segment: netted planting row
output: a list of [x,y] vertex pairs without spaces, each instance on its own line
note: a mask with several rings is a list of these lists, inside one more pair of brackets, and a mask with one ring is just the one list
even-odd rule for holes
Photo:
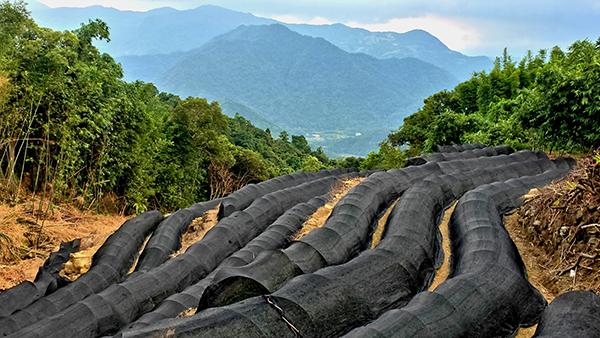
[[298,204],[287,211],[274,222],[261,234],[248,243],[245,247],[231,255],[220,264],[221,265],[205,278],[181,292],[173,295],[164,300],[155,310],[144,315],[128,327],[133,328],[140,328],[151,324],[163,319],[176,317],[183,312],[190,309],[195,309],[198,305],[201,297],[208,286],[211,285],[216,275],[229,267],[242,266],[251,262],[263,252],[283,247],[291,241],[293,237],[299,230],[308,217],[312,214],[327,201],[326,196],[320,196],[312,199],[307,202]]
[[500,146],[496,147],[475,148],[458,152],[441,152],[428,154],[416,157],[409,158],[407,161],[407,166],[416,165],[421,165],[430,162],[438,162],[470,158],[474,158],[484,156],[489,156],[504,155],[512,153],[513,149],[507,146]]
[[160,223],[142,252],[136,266],[135,271],[146,271],[158,266],[167,260],[172,253],[178,250],[181,246],[181,236],[194,219],[200,217],[207,211],[220,205],[222,199],[216,199],[207,202],[197,203],[188,208],[181,209],[170,215]]
[[337,169],[333,170],[325,170],[315,173],[307,173],[303,172],[286,175],[278,177],[256,184],[251,184],[247,185],[226,197],[222,200],[219,212],[219,218],[227,217],[234,212],[245,208],[258,198],[267,194],[290,187],[298,185],[316,179],[334,175],[339,175],[355,171],[354,169]]
[[152,310],[154,306],[170,295],[180,291],[209,274],[225,258],[239,249],[259,234],[271,223],[287,210],[297,204],[327,193],[333,184],[339,179],[335,176],[329,176],[270,193],[254,200],[250,206],[223,219],[205,235],[203,239],[193,245],[184,253],[147,272],[142,272],[118,284],[113,284],[103,291],[79,302],[54,316],[46,318],[17,332],[13,331],[15,337],[63,337],[68,336],[91,337],[116,331],[142,314]]
[[439,145],[435,148],[437,148],[437,152],[444,153],[457,152],[461,152],[469,150],[480,149],[485,147],[485,145],[481,144],[455,144],[453,145]]
[[[371,320],[388,309],[405,304],[413,295],[427,287],[431,280],[440,257],[438,231],[436,225],[442,210],[454,199],[467,190],[477,185],[526,174],[539,173],[555,165],[547,159],[538,159],[534,153],[535,160],[519,160],[520,155],[496,158],[498,166],[490,169],[490,161],[482,161],[482,165],[488,169],[477,169],[472,172],[443,174],[435,163],[427,167],[435,175],[420,181],[406,191],[390,216],[384,238],[375,249],[365,251],[357,257],[344,264],[328,267],[296,277],[265,298],[256,297],[227,306],[202,310],[198,315],[188,318],[172,319],[138,330],[124,332],[123,337],[138,337],[161,334],[168,331],[176,335],[211,336],[265,336],[274,337],[293,336],[299,332],[304,336],[336,336]],[[236,288],[243,293],[248,291],[243,288]]]
[[[405,307],[389,311],[371,323],[350,333],[347,337],[405,337],[409,336],[432,337],[440,336],[457,337],[504,337],[512,335],[520,326],[530,326],[537,321],[546,304],[540,293],[528,283],[520,255],[502,224],[502,214],[518,205],[521,196],[533,187],[543,185],[566,174],[571,167],[565,160],[559,159],[551,166],[541,162],[540,174],[484,185],[466,193],[458,202],[450,223],[450,234],[452,249],[451,269],[448,279],[432,292],[426,291],[417,294]],[[529,171],[530,175],[535,173],[533,161],[513,168],[516,178]]]

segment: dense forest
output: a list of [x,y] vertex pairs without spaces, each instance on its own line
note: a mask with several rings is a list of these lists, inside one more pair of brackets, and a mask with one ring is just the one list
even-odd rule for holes
[[386,168],[402,165],[406,157],[434,150],[435,145],[474,142],[489,145],[507,144],[517,149],[542,149],[548,151],[589,152],[600,147],[600,39],[595,43],[585,40],[574,42],[566,52],[555,46],[551,51],[541,50],[534,56],[531,52],[518,63],[512,60],[507,51],[496,60],[492,71],[475,73],[470,79],[457,85],[453,90],[436,93],[425,100],[422,108],[405,119],[403,124],[398,130],[391,133],[381,145],[379,152],[370,154],[363,166],[373,168]]
[[54,201],[74,201],[84,208],[100,208],[104,205],[117,205],[121,212],[139,212],[152,208],[171,210],[202,200],[225,195],[244,184],[260,181],[297,170],[319,170],[330,164],[322,150],[312,151],[303,136],[291,136],[284,132],[277,137],[257,128],[240,116],[229,118],[222,113],[218,103],[199,98],[180,98],[174,95],[160,92],[152,84],[139,82],[129,83],[122,80],[123,71],[110,55],[99,52],[92,44],[96,40],[109,41],[109,27],[100,20],[91,21],[76,30],[60,32],[40,27],[32,20],[23,2],[0,2],[0,133],[0,186],[4,191],[2,195],[14,200],[22,190],[37,193]]

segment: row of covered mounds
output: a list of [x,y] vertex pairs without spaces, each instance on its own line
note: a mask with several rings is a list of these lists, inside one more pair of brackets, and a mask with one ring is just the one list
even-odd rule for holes
[[155,228],[163,218],[162,214],[157,211],[149,211],[125,222],[116,232],[111,235],[93,256],[90,270],[75,281],[40,299],[4,318],[0,318],[0,335],[5,336],[46,318],[56,314],[88,296],[99,292],[113,284],[121,281],[126,275],[133,264],[145,239]]
[[342,169],[324,170],[314,173],[300,172],[277,177],[257,184],[249,184],[229,195],[222,200],[219,212],[219,218],[227,217],[236,211],[241,210],[247,207],[256,199],[267,194],[290,187],[298,185],[316,179],[334,175],[339,175],[357,171],[354,169]]
[[510,170],[515,178],[525,174],[534,175],[505,180],[509,177],[500,175],[501,181],[481,186],[465,194],[459,201],[452,216],[449,227],[452,251],[450,277],[432,292],[426,291],[417,294],[405,307],[388,311],[372,323],[351,332],[347,337],[436,337],[440,336],[455,337],[504,337],[512,335],[520,326],[530,326],[537,322],[546,304],[544,297],[527,281],[524,265],[516,248],[502,224],[502,214],[520,204],[520,197],[533,187],[540,186],[565,175],[570,169],[572,162],[560,159],[550,165],[542,162],[537,172],[531,169],[533,162],[513,166]]
[[166,318],[174,318],[186,310],[196,308],[205,290],[212,282],[216,274],[230,267],[246,265],[251,262],[264,251],[283,247],[289,243],[305,222],[317,209],[325,204],[327,200],[326,196],[318,196],[306,202],[300,203],[288,210],[276,220],[262,233],[251,241],[244,247],[227,258],[212,272],[205,278],[182,291],[167,298],[154,310],[145,314],[129,326],[131,330],[149,325]]
[[283,250],[265,251],[248,265],[222,270],[215,278],[212,285],[205,291],[198,308],[204,308],[224,305],[257,295],[273,292],[297,275],[314,272],[326,266],[344,263],[366,248],[370,242],[369,237],[378,216],[413,183],[439,170],[436,165],[418,167],[374,173],[348,192],[336,205],[323,226],[315,229]]
[[[392,212],[387,222],[385,236],[375,249],[368,250],[346,263],[320,269],[313,273],[304,274],[294,278],[271,295],[253,298],[226,306],[204,310],[192,317],[165,320],[148,327],[123,333],[123,337],[142,337],[156,335],[167,332],[175,336],[241,336],[292,337],[298,334],[311,337],[334,336],[347,332],[355,326],[367,323],[388,309],[404,305],[417,293],[425,289],[431,280],[436,266],[440,259],[439,238],[437,224],[444,207],[465,191],[477,185],[527,174],[537,174],[555,165],[547,159],[531,152],[531,160],[520,160],[521,155],[495,157],[494,161],[482,161],[482,168],[467,172],[442,173],[440,169],[432,170],[433,176],[418,181],[406,191]],[[437,167],[436,163],[427,167]]]
[[[264,252],[251,263],[245,266],[234,267],[220,271],[202,297],[198,308],[221,306],[255,295],[273,292],[296,275],[313,272],[325,266],[343,263],[366,248],[377,216],[384,210],[411,185],[429,175],[442,173],[438,164],[420,166],[374,173],[353,189],[338,203],[323,226],[314,230],[284,250]],[[493,162],[504,161],[499,157],[485,160],[472,158],[476,153],[463,154],[466,160],[446,164],[448,171],[453,171],[476,166],[477,161]],[[529,152],[519,152],[510,159],[515,161],[527,158],[532,159],[538,158],[538,154]],[[486,154],[495,154],[499,151],[494,150]]]
[[190,246],[186,252],[149,271],[140,273],[118,284],[113,284],[105,290],[81,301],[53,316],[40,321],[13,334],[14,337],[63,337],[67,336],[92,337],[117,331],[144,313],[151,311],[154,307],[168,296],[181,290],[203,278],[213,270],[227,257],[242,247],[255,237],[287,210],[297,204],[327,193],[338,178],[334,176],[328,176],[292,187],[270,193],[257,199],[248,207],[220,220],[218,224],[206,233],[203,239]]
[[355,171],[354,169],[338,169],[334,170],[325,170],[315,173],[296,173],[278,177],[256,184],[250,184],[224,198],[215,199],[210,201],[197,203],[189,207],[177,211],[165,219],[158,227],[142,253],[135,271],[147,271],[165,262],[173,252],[177,251],[181,246],[181,235],[195,218],[202,216],[205,212],[220,205],[219,218],[228,216],[234,212],[244,209],[254,200],[268,193],[294,186],[319,178],[347,173]]
[[600,337],[600,296],[590,291],[571,291],[563,294],[554,299],[550,305],[545,310],[537,327],[534,337],[554,338],[573,337]]
[[60,244],[59,250],[50,254],[48,258],[40,268],[33,282],[27,281],[23,282],[16,286],[0,293],[0,317],[6,317],[18,310],[22,309],[38,299],[55,291],[60,287],[65,285],[69,282],[58,275],[64,265],[69,259],[71,254],[79,250],[80,240],[77,239],[72,241]]
[[455,160],[469,158],[473,158],[485,156],[507,155],[514,151],[510,146],[498,146],[496,147],[485,147],[481,148],[475,147],[471,149],[458,152],[442,152],[432,153],[416,157],[412,157],[407,160],[407,166],[420,165],[430,162],[438,162]]
[[473,143],[475,144],[463,144],[443,145],[439,145],[435,148],[437,148],[437,152],[443,153],[460,152],[470,150],[485,148],[485,145],[481,144]]
[[195,204],[190,207],[178,210],[163,220],[156,228],[141,254],[134,271],[147,271],[165,262],[173,252],[176,252],[181,246],[181,238],[182,234],[195,219],[202,216],[207,211],[216,208],[223,199],[216,199]]

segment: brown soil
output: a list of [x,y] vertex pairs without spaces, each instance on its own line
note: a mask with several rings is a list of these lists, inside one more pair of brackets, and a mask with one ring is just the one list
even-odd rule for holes
[[536,259],[530,270],[530,280],[539,282],[546,292],[555,296],[570,290],[594,290],[600,293],[600,165],[588,158],[578,160],[578,169],[574,170],[569,176],[530,195],[507,223],[511,235],[522,242],[524,260]]
[[197,307],[192,307],[194,308],[189,308],[181,312],[177,315],[177,318],[183,318],[190,317],[195,315],[197,311]]
[[111,234],[125,221],[127,217],[116,215],[100,215],[89,212],[83,212],[72,206],[66,205],[56,205],[49,208],[42,208],[43,212],[39,212],[39,201],[35,199],[31,199],[14,205],[0,204],[0,290],[6,289],[26,280],[33,280],[39,268],[51,252],[57,250],[61,242],[70,241],[81,237],[82,256],[87,255],[91,256],[107,238]]
[[300,239],[314,229],[323,226],[335,206],[343,196],[344,196],[354,187],[364,180],[364,177],[357,177],[342,181],[333,187],[329,194],[329,201],[324,205],[315,211],[311,217],[307,219],[300,230],[295,237],[295,240]]
[[[600,291],[600,229],[598,225],[600,218],[600,179],[598,163],[589,158],[580,158],[578,162],[578,168],[567,177],[542,189],[533,189],[525,196],[523,205],[505,219],[505,227],[518,249],[526,267],[529,281],[539,290],[549,303],[557,296],[570,290],[591,290]],[[523,328],[518,331],[516,337],[528,338],[533,336],[536,326]]]
[[380,217],[378,221],[377,226],[372,236],[371,246],[369,247],[374,248],[378,245],[382,238],[385,228],[388,219],[391,212],[400,199],[398,198],[388,207],[384,214]]
[[449,222],[456,205],[456,201],[451,207],[446,210],[440,223],[439,227],[442,237],[442,248],[444,252],[444,260],[440,268],[436,272],[435,277],[433,281],[428,290],[431,291],[435,289],[442,283],[447,279],[449,272],[449,265],[451,252],[449,234]]
[[[548,288],[553,277],[553,274],[547,265],[548,261],[548,257],[542,249],[535,246],[528,240],[525,232],[519,224],[519,214],[513,213],[505,218],[505,227],[518,249],[522,259],[525,265],[529,282],[540,291],[546,300],[550,302],[561,292],[553,288]],[[563,280],[563,284],[568,284],[569,280]]]

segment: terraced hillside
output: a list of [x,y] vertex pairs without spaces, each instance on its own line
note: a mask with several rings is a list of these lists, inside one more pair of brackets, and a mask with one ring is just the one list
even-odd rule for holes
[[[522,196],[535,187],[541,187],[568,174],[576,162],[567,158],[550,159],[543,153],[477,145],[441,147],[440,152],[410,159],[408,167],[385,171],[361,172],[351,169],[291,174],[245,187],[224,198],[196,204],[167,216],[153,210],[126,221],[94,255],[89,270],[71,283],[60,278],[59,270],[79,243],[68,243],[48,259],[35,281],[24,283],[0,293],[0,335],[12,337],[291,337],[510,337],[520,328],[538,324],[536,335],[546,337],[597,336],[600,330],[600,302],[595,294],[587,292],[566,293],[548,305],[538,290],[529,283],[521,256],[503,225],[503,215],[520,205]],[[447,220],[448,234],[443,237],[439,227],[442,218]],[[441,243],[449,243],[450,257]]]

